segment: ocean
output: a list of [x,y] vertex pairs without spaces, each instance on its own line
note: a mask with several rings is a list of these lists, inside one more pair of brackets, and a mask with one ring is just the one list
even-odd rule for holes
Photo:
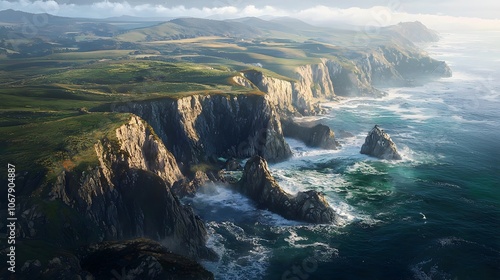
[[[437,43],[426,45],[425,50],[434,58],[446,61],[453,70],[453,77],[440,79],[417,87],[383,89],[389,94],[382,98],[350,98],[327,104],[332,112],[318,117],[308,117],[301,120],[325,123],[336,131],[342,146],[339,150],[324,150],[309,148],[294,139],[287,139],[295,155],[286,162],[270,165],[271,171],[284,189],[292,193],[313,189],[325,193],[328,201],[342,219],[342,225],[314,225],[286,220],[265,210],[256,209],[251,201],[223,186],[213,185],[189,201],[207,224],[210,235],[209,244],[222,258],[217,262],[204,262],[205,267],[213,272],[219,279],[500,279],[500,31],[471,34],[442,34],[442,39]],[[396,162],[385,161],[361,155],[359,151],[366,135],[376,123],[392,137],[404,159]]]

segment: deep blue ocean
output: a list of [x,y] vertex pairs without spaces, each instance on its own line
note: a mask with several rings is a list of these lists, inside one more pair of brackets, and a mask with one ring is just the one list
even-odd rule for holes
[[[216,274],[216,279],[474,279],[500,279],[500,32],[485,32],[465,35],[443,34],[440,42],[425,46],[426,51],[434,58],[447,61],[453,71],[453,77],[441,79],[419,87],[383,89],[389,93],[386,97],[345,99],[325,105],[331,108],[330,114],[301,120],[325,123],[335,130],[343,147],[333,151],[308,148],[298,141],[288,139],[295,155],[290,160],[270,167],[283,188],[290,192],[313,189],[324,192],[330,204],[342,218],[342,225],[313,225],[289,221],[267,211],[256,209],[253,203],[244,197],[221,186],[207,187],[206,193],[199,193],[191,202],[202,218],[207,222],[210,233],[209,245],[221,255],[221,260],[215,263],[205,262],[205,266]],[[376,123],[389,133],[404,157],[404,161],[390,162],[358,154],[368,132]]]

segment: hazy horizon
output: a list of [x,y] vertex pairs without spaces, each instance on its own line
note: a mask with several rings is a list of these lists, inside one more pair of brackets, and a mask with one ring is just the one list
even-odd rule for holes
[[117,2],[105,1],[98,2],[79,0],[45,1],[30,1],[26,0],[14,1],[0,0],[0,10],[12,9],[32,13],[47,13],[58,16],[92,18],[105,18],[123,16],[129,16],[153,18],[166,18],[189,17],[221,19],[227,19],[247,17],[293,17],[315,25],[326,26],[335,25],[339,23],[358,26],[384,26],[391,25],[406,21],[420,21],[429,27],[438,30],[479,30],[500,30],[500,20],[494,12],[500,10],[500,3],[492,1],[480,1],[480,3],[472,3],[464,1],[443,1],[438,4],[429,5],[430,1],[424,1],[417,4],[406,1],[352,1],[348,4],[338,1],[329,1],[315,0],[306,2],[288,1],[286,6],[283,1],[244,1],[238,0],[205,2],[201,1],[168,1],[150,0],[146,2],[133,0]]

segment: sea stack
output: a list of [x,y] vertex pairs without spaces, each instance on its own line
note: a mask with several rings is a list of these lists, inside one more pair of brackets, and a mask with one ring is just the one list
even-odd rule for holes
[[267,162],[261,156],[255,156],[248,160],[244,168],[243,176],[237,184],[239,191],[253,200],[262,208],[267,209],[282,216],[287,219],[295,220],[320,224],[329,224],[338,222],[338,218],[336,214],[325,199],[322,193],[312,190],[304,192],[300,192],[295,196],[293,196],[282,189],[271,174],[268,168]]
[[401,160],[402,158],[397,149],[395,144],[387,133],[385,133],[377,124],[369,133],[365,140],[360,152],[364,154],[376,157],[381,159],[392,160]]

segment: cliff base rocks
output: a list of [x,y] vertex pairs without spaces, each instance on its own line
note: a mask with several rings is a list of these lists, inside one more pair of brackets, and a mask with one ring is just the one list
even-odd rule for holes
[[326,200],[323,195],[315,191],[300,192],[294,197],[283,190],[278,184],[269,171],[267,163],[262,157],[255,156],[248,161],[245,166],[242,178],[237,184],[238,190],[255,201],[261,207],[266,208],[288,219],[297,220],[313,223],[336,223],[337,216]]
[[171,252],[159,243],[145,238],[133,239],[135,240],[105,242],[92,245],[81,249],[75,254],[66,252],[49,260],[47,265],[43,267],[41,260],[27,260],[18,273],[19,279],[142,279],[161,280],[194,279],[209,280],[214,279],[213,274],[194,261]]
[[282,127],[284,136],[292,138],[299,140],[303,142],[308,146],[313,147],[317,147],[327,149],[336,149],[338,145],[335,139],[335,135],[333,131],[327,126],[322,124],[318,124],[314,126],[310,127],[296,123],[291,120],[282,120]]
[[81,264],[83,269],[92,273],[96,279],[114,279],[118,276],[127,277],[122,279],[182,279],[205,280],[214,279],[213,274],[205,269],[197,263],[187,258],[174,254],[158,243],[153,241],[141,238],[133,240],[121,242],[107,242],[91,246],[86,250],[85,255]]
[[402,158],[397,149],[395,144],[387,133],[385,133],[377,124],[369,133],[365,140],[365,142],[362,146],[361,150],[361,154],[364,154],[376,157],[381,159],[392,160],[401,160]]

